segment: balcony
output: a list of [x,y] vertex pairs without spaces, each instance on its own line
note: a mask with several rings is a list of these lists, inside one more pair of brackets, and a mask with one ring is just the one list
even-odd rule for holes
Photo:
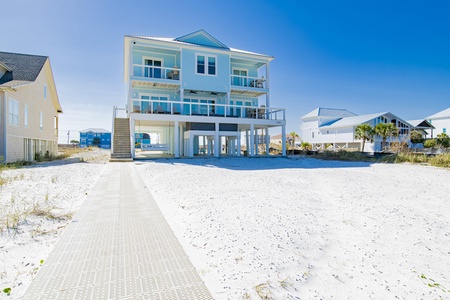
[[133,109],[132,113],[151,114],[179,115],[186,116],[197,116],[235,118],[258,119],[265,120],[285,120],[285,109],[260,106],[261,107],[218,104],[212,103],[190,102],[167,101],[140,99],[132,99],[133,103]]
[[133,76],[137,77],[162,80],[168,80],[179,81],[180,77],[180,69],[176,67],[169,67],[151,66],[147,65],[133,64]]

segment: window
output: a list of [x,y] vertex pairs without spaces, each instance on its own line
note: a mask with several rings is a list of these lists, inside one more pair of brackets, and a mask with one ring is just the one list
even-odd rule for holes
[[9,124],[16,125],[18,125],[18,103],[17,101],[13,99],[9,99]]
[[216,75],[216,56],[198,55],[196,57],[196,62],[197,66],[196,71],[197,74],[214,75]]
[[205,72],[205,57],[203,56],[197,56],[197,73],[202,74],[206,73]]
[[28,105],[25,105],[24,110],[24,126],[27,127],[28,127]]
[[43,128],[43,114],[44,113],[40,112],[40,129],[42,132]]
[[44,100],[48,99],[47,98],[47,87],[48,86],[44,85]]
[[247,77],[248,71],[244,69],[233,69],[233,71],[232,84],[238,86],[248,86],[248,79]]
[[145,67],[144,74],[145,77],[154,78],[162,78],[162,60],[154,59],[145,59],[144,62]]
[[208,75],[215,75],[216,73],[216,59],[213,57],[208,57]]

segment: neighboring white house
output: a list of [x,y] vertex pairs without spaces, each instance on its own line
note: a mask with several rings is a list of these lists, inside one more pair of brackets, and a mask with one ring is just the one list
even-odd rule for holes
[[[394,123],[399,130],[399,137],[391,140],[387,139],[387,144],[393,141],[408,139],[412,125],[389,112],[361,115],[357,115],[347,110],[342,109],[318,108],[302,117],[301,116],[300,133],[300,137],[303,141],[311,144],[314,150],[361,149],[362,141],[355,138],[354,133],[357,126],[363,124],[369,124],[374,127],[379,123]],[[373,143],[366,142],[364,150],[370,152],[382,150],[381,146],[382,138],[376,136]]]
[[428,132],[434,130],[435,128],[428,120],[424,119],[421,119],[417,120],[408,120],[407,122],[413,126],[415,130],[421,132],[424,138],[429,138],[431,137]]
[[426,118],[434,127],[436,129],[432,129],[426,130],[429,134],[429,136],[427,137],[433,138],[437,137],[440,133],[445,133],[449,136],[450,124],[450,108],[448,108],[444,110],[437,113]]
[[[128,152],[134,159],[137,141],[145,133],[149,135],[157,134],[160,140],[156,145],[153,141],[139,150],[160,151],[175,157],[201,155],[241,155],[241,138],[250,156],[258,155],[261,136],[265,141],[266,153],[269,153],[269,128],[278,128],[285,134],[285,109],[273,107],[270,95],[270,64],[274,57],[267,55],[231,48],[224,44],[203,29],[177,38],[166,38],[146,36],[124,36],[124,80],[128,86],[127,117],[130,125],[131,149],[123,147],[128,134],[117,131],[119,118],[115,118],[113,149],[112,158],[119,157],[125,158]],[[285,146],[283,142],[283,153],[285,156]]]
[[12,162],[20,160],[33,161],[37,155],[57,155],[58,130],[58,114],[62,112],[55,85],[49,58],[45,56],[0,52],[0,162]]

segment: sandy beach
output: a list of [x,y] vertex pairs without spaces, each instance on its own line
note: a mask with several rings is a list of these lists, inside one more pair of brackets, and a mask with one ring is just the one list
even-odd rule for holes
[[[215,299],[445,299],[450,297],[450,184],[450,170],[425,166],[404,164],[398,165],[324,161],[307,158],[212,158],[208,159],[171,159],[134,162],[174,232]],[[0,289],[11,287],[11,297],[2,292],[0,298],[17,299],[23,294],[40,264],[48,255],[74,214],[89,194],[106,161],[96,160],[94,155],[87,162],[71,163],[50,163],[14,170],[3,171],[0,176],[8,181],[1,188],[2,219],[20,209],[32,207],[42,209],[41,213],[31,213],[16,228],[4,229],[0,237]]]

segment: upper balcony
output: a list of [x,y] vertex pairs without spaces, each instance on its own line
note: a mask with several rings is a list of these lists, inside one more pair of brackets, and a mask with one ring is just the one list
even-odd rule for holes
[[149,85],[166,87],[173,86],[178,86],[180,83],[180,70],[177,66],[171,67],[153,66],[149,65],[137,64],[133,64],[132,69],[132,79],[139,81],[141,85]]
[[241,75],[234,75],[234,74],[230,76],[231,93],[252,96],[260,96],[267,93],[268,91],[266,79],[262,75],[262,77],[247,76]]

